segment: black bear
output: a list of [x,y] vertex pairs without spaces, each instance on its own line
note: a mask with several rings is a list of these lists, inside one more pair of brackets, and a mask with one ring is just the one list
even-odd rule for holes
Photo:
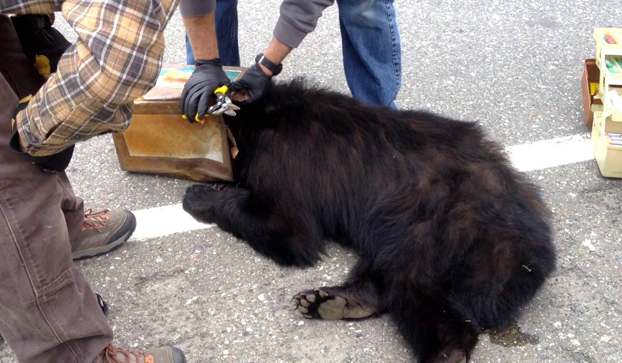
[[294,298],[300,312],[307,318],[354,319],[389,313],[420,362],[466,363],[483,329],[502,329],[518,316],[519,308],[531,300],[555,267],[555,252],[550,224],[550,214],[536,187],[512,167],[498,145],[487,140],[477,123],[456,121],[425,112],[405,111],[370,106],[342,94],[309,86],[301,79],[275,85],[267,97],[259,103],[243,106],[237,116],[226,120],[237,142],[239,154],[235,160],[236,183],[191,186],[187,191],[183,203],[184,209],[199,221],[211,223],[247,242],[251,247],[282,265],[309,266],[321,259],[327,239],[359,252],[360,258],[343,285],[304,290]]

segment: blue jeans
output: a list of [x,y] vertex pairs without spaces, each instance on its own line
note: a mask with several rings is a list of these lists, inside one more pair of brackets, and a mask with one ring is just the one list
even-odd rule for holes
[[396,108],[395,100],[401,85],[401,44],[393,0],[337,0],[342,41],[343,61],[346,78],[352,94],[355,98],[365,101],[371,104],[389,106]]
[[[353,96],[358,99],[371,104],[389,106],[396,108],[395,100],[401,85],[401,44],[393,0],[337,0],[341,32],[344,68],[348,85]],[[217,0],[216,21],[219,49],[223,65],[240,65],[239,59],[237,29],[237,0]],[[194,61],[191,47],[187,43],[188,61],[191,65]]]

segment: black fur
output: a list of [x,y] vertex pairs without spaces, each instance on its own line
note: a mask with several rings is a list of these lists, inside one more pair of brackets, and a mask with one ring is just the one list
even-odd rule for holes
[[421,363],[467,361],[482,329],[501,329],[517,316],[521,307],[531,300],[555,267],[555,254],[549,222],[549,212],[535,187],[510,166],[498,145],[486,139],[476,123],[459,122],[425,112],[401,111],[369,106],[341,94],[306,86],[302,80],[276,85],[262,104],[242,107],[237,117],[226,120],[236,138],[240,152],[234,163],[239,185],[229,185],[218,191],[202,184],[188,188],[183,208],[200,221],[216,223],[223,229],[246,241],[257,251],[284,265],[309,266],[320,260],[327,238],[359,252],[360,260],[346,284],[325,291],[348,300],[348,306],[372,307],[376,314],[388,311]]

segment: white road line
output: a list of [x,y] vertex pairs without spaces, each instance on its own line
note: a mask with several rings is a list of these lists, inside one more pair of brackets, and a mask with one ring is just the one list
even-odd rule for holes
[[592,146],[589,134],[584,134],[570,136],[517,145],[506,148],[509,157],[513,165],[520,171],[529,171],[538,170],[590,160],[594,158]]
[[[585,161],[593,159],[593,152],[589,134],[582,134],[517,145],[505,148],[513,165],[520,171],[533,171]],[[203,224],[196,221],[182,209],[181,204],[147,209],[134,212],[137,219],[137,228],[133,235],[131,240],[143,240],[160,237],[183,232],[214,227],[214,224]]]
[[137,227],[130,240],[144,240],[152,238],[160,237],[176,233],[185,232],[199,229],[212,228],[215,224],[203,224],[198,222],[183,210],[181,203],[178,204],[141,210],[133,212],[137,220]]

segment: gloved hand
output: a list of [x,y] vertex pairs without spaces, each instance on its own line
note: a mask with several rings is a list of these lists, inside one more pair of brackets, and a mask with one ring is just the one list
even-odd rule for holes
[[271,88],[272,86],[272,77],[264,73],[259,64],[256,63],[246,71],[240,79],[232,83],[230,88],[234,91],[247,90],[248,92],[248,99],[242,103],[250,104],[258,101],[265,97]]
[[31,97],[29,96],[20,101],[20,102],[15,109],[12,116],[12,127],[13,135],[10,141],[10,147],[21,154],[23,157],[31,162],[44,172],[49,173],[54,173],[64,171],[70,163],[74,149],[74,145],[73,145],[57,154],[41,157],[34,157],[22,151],[19,140],[19,135],[17,131],[17,125],[16,118],[19,112],[20,112],[26,108]]
[[219,58],[207,60],[196,60],[195,70],[185,85],[182,94],[181,99],[182,115],[190,122],[200,122],[205,116],[211,100],[215,97],[214,90],[223,85],[229,85],[230,80],[222,68]]
[[25,54],[29,60],[37,69],[42,76],[47,79],[51,73],[56,72],[58,63],[63,54],[71,44],[67,41],[61,33],[52,27],[53,21],[52,15],[35,15],[34,14],[13,16],[11,19]]

